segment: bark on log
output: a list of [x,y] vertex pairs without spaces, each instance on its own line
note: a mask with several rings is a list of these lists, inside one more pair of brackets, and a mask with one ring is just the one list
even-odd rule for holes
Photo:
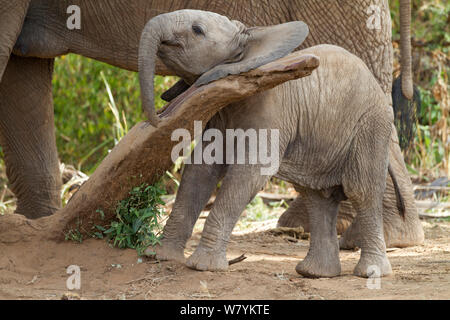
[[[310,75],[319,64],[319,58],[313,55],[305,55],[298,51],[283,58],[246,73],[230,76],[198,88],[192,87],[169,104],[161,115],[162,119],[157,129],[146,122],[137,123],[130,131],[108,155],[87,182],[83,184],[65,207],[52,216],[30,221],[19,215],[6,215],[0,218],[0,242],[25,241],[38,237],[62,241],[69,230],[77,230],[86,235],[91,234],[95,225],[103,225],[115,217],[115,208],[118,202],[126,197],[132,188],[146,182],[150,184],[155,183],[173,164],[171,160],[171,150],[179,142],[171,141],[171,134],[175,129],[182,128],[188,129],[193,137],[194,120],[202,121],[204,125],[222,108],[231,103],[238,101],[262,91],[270,89],[284,82]],[[104,212],[104,218],[97,212],[98,208]]]

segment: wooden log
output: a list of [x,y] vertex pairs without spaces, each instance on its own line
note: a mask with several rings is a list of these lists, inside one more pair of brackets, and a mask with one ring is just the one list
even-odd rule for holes
[[[178,141],[171,141],[172,132],[176,129],[185,128],[193,135],[194,121],[201,121],[204,126],[216,112],[225,106],[274,87],[284,82],[310,75],[319,64],[319,57],[298,51],[283,58],[242,74],[229,76],[201,87],[192,87],[171,102],[160,116],[162,119],[157,129],[146,122],[137,123],[103,161],[93,174],[74,195],[67,205],[52,216],[29,222],[16,215],[6,215],[0,218],[0,242],[6,242],[12,232],[16,241],[29,239],[33,235],[38,235],[55,240],[64,240],[66,234],[72,229],[84,235],[92,233],[95,225],[103,225],[115,217],[115,208],[118,202],[127,197],[129,190],[145,182],[153,185],[172,166],[171,151]],[[26,235],[25,239],[18,239],[21,233]],[[97,210],[101,210],[104,214],[103,220]]]
[[[427,200],[416,200],[416,205],[418,209],[420,218],[446,218],[450,217],[450,202],[439,202]],[[430,213],[430,210],[434,210],[432,211]]]

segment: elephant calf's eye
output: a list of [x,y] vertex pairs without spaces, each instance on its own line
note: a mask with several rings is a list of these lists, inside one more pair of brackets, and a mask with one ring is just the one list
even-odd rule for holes
[[204,35],[204,32],[201,27],[197,25],[193,25],[192,28],[193,32],[198,35]]

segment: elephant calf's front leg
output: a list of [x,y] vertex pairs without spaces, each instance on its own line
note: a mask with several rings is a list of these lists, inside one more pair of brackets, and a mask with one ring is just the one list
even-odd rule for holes
[[224,165],[186,165],[173,209],[164,229],[161,245],[147,248],[145,252],[146,256],[153,256],[159,260],[172,260],[185,263],[184,250],[187,241],[191,235],[194,226],[202,209],[204,208],[210,198],[212,193],[215,189],[224,169]]
[[205,271],[225,271],[228,267],[228,262],[226,256],[226,248],[233,229],[240,215],[247,205],[252,199],[264,186],[269,177],[261,175],[259,166],[241,165],[232,165],[229,169],[223,181],[215,202],[206,222],[200,243],[195,251],[187,261],[187,266],[193,269]]

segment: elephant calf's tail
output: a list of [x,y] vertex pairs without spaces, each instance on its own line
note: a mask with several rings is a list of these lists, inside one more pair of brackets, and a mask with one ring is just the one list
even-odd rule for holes
[[401,194],[399,186],[391,165],[390,163],[388,166],[388,172],[392,180],[395,192],[396,198],[396,202],[399,213],[402,218],[405,219],[405,210],[406,212],[405,204],[404,200]]

